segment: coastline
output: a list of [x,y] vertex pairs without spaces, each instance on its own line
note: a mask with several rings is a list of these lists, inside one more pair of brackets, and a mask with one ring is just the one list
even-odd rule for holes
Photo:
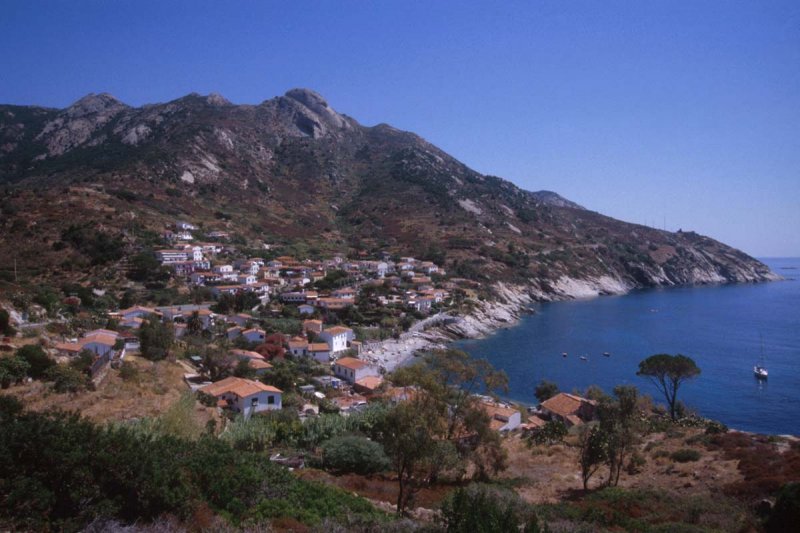
[[[446,348],[453,341],[464,339],[482,339],[494,334],[499,330],[516,326],[524,314],[529,313],[531,304],[538,302],[548,302],[589,299],[607,295],[624,295],[639,288],[619,279],[608,276],[584,279],[579,279],[563,276],[546,289],[531,279],[530,285],[511,284],[500,282],[491,285],[498,299],[478,301],[472,311],[463,315],[440,313],[419,321],[397,338],[374,342],[365,345],[362,356],[366,360],[377,365],[388,373],[411,361],[419,350]],[[760,280],[733,282],[742,283],[781,281],[785,278],[772,272]],[[716,279],[703,279],[691,286],[703,286],[725,284]],[[671,285],[658,285],[664,289]]]

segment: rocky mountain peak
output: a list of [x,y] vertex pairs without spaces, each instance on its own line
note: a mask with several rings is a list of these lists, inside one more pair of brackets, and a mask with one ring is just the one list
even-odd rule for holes
[[585,210],[583,206],[569,200],[554,192],[546,190],[543,190],[530,193],[539,203],[556,207],[564,207],[576,209]]
[[90,93],[75,102],[65,109],[65,114],[72,118],[78,118],[93,114],[102,113],[110,110],[117,111],[127,108],[127,106],[112,95],[108,93],[99,93],[101,94]]
[[318,138],[329,134],[337,130],[352,128],[351,120],[332,109],[321,95],[309,89],[297,88],[286,92],[284,98],[294,106],[299,114],[295,123],[300,130],[314,138]]

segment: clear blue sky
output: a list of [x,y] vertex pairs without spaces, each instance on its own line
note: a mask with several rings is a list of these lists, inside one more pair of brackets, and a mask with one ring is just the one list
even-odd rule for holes
[[418,133],[480,172],[502,176],[529,190],[550,189],[601,213],[634,222],[696,230],[759,256],[800,256],[800,1],[607,1],[584,2],[358,1],[66,1],[4,0],[0,24],[0,102],[63,107],[87,93],[106,91],[133,105],[171,100],[190,92],[218,92],[237,103],[256,103],[297,87],[313,88],[325,96],[332,106],[367,125],[383,122]]

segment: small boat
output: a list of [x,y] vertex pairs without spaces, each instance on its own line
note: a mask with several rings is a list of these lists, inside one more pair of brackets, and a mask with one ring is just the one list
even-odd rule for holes
[[606,357],[610,357],[611,355],[611,353],[606,351],[605,353],[604,351],[602,355]]
[[768,371],[765,365],[764,359],[763,344],[763,336],[761,339],[761,351],[759,360],[757,364],[753,368],[754,376],[759,380],[764,380],[768,379]]
[[588,357],[584,355],[585,356],[580,356],[580,359],[583,361],[588,361]]
[[566,353],[568,352],[562,352],[562,357],[566,358],[568,354]]

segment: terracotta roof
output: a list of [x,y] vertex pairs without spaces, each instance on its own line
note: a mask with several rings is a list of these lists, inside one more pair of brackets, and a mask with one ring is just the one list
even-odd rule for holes
[[256,352],[248,350],[238,349],[233,349],[229,351],[233,355],[237,357],[242,357],[250,359],[254,359],[263,360],[264,356]]
[[245,334],[253,332],[260,333],[266,335],[266,332],[263,330],[259,328],[253,328],[245,330],[241,333]]
[[369,390],[373,390],[378,388],[384,381],[382,377],[378,376],[369,376],[358,380],[354,383],[357,385]]
[[551,412],[563,417],[575,414],[580,408],[582,403],[586,402],[593,405],[595,403],[590,400],[571,394],[562,392],[543,402],[542,402],[541,406]]
[[216,397],[226,393],[231,393],[241,398],[262,392],[272,392],[281,393],[281,390],[271,386],[265,385],[261,382],[235,377],[229,377],[220,381],[204,386],[198,390]]
[[501,420],[507,422],[509,418],[515,414],[517,410],[512,408],[484,402],[482,405],[483,408],[487,414],[494,419]]
[[527,430],[537,429],[543,427],[547,422],[537,416],[531,416],[526,423],[520,425],[520,429]]
[[263,360],[255,359],[249,359],[249,366],[254,369],[258,370],[263,369],[270,369],[274,367],[271,364]]
[[103,333],[98,333],[82,338],[79,342],[79,344],[84,345],[92,342],[108,346],[112,346],[116,343],[117,337],[116,335],[111,335]]
[[357,370],[366,367],[368,364],[364,361],[354,358],[350,357],[346,357],[336,361],[336,364],[343,367],[353,370]]
[[333,326],[335,327],[328,328],[323,331],[323,333],[328,332],[326,333],[331,333],[333,335],[345,334],[352,331],[351,329],[343,326]]
[[290,348],[303,348],[308,346],[309,344],[307,340],[302,338],[296,337],[294,337],[288,341],[288,344]]
[[55,346],[56,349],[60,351],[75,352],[80,352],[83,348],[82,344],[76,343],[57,343]]
[[309,343],[308,346],[308,350],[312,352],[323,352],[330,351],[330,348],[327,343]]

